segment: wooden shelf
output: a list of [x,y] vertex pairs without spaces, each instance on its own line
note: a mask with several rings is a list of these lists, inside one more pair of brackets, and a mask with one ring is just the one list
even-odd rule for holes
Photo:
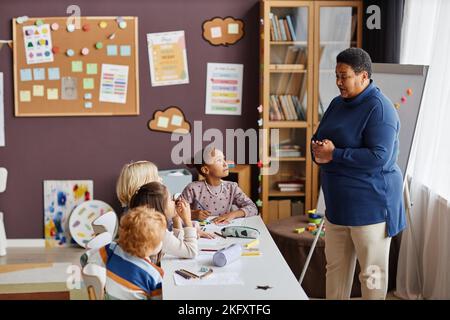
[[288,162],[299,162],[306,161],[306,157],[269,157],[270,162],[271,161]]
[[282,68],[275,68],[270,67],[269,70],[272,73],[307,73],[307,70],[303,69],[293,68],[288,69]]
[[302,45],[306,46],[308,45],[307,41],[270,41],[270,44],[273,45]]
[[351,45],[355,45],[358,43],[355,41],[321,41],[320,43],[321,45],[338,44],[348,44],[350,43]]
[[308,123],[305,121],[269,121],[266,125],[270,128],[306,128],[308,127]]
[[269,193],[269,197],[303,197],[305,196],[305,192],[299,192],[301,191],[295,192],[285,192],[274,190],[270,190]]
[[272,64],[269,66],[269,70],[292,70],[305,71],[306,73],[305,65],[303,64]]

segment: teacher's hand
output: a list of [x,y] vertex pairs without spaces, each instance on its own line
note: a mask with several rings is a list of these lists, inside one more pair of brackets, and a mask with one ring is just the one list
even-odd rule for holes
[[327,139],[325,139],[321,141],[313,141],[312,144],[312,151],[314,155],[315,159],[315,161],[319,164],[325,164],[331,162],[333,158],[333,152],[335,148],[335,147],[332,141]]

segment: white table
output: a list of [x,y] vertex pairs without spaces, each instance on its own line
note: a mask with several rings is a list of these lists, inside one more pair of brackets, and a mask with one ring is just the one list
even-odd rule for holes
[[[241,256],[240,259],[221,268],[213,266],[212,261],[213,252],[201,252],[196,259],[180,259],[170,256],[163,257],[161,264],[165,274],[163,282],[163,299],[170,300],[249,300],[304,300],[309,299],[306,295],[275,244],[260,216],[245,218],[235,219],[231,225],[241,225],[255,228],[260,231],[259,246],[260,256]],[[198,272],[201,266],[212,267],[214,275],[220,276],[220,273],[230,274],[230,272],[238,276],[242,284],[198,285],[195,282],[204,280],[191,280],[193,285],[181,286],[175,284],[174,271],[181,268],[194,272]],[[248,244],[252,239],[233,238],[229,237],[225,239],[213,240],[199,239],[199,248],[221,248],[234,243]],[[218,231],[223,227],[211,224],[206,227],[208,231]],[[268,286],[273,287],[266,290],[256,289],[257,286]]]

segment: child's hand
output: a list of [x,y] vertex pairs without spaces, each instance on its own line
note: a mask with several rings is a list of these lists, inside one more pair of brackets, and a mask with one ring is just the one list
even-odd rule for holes
[[243,217],[245,216],[245,212],[241,210],[237,210],[239,211],[235,211],[224,214],[213,219],[212,222],[216,224],[225,224],[229,223],[234,219],[239,217]]
[[198,231],[198,237],[203,238],[210,239],[214,239],[215,237],[215,235],[204,231],[200,229],[196,230]]
[[191,214],[191,210],[189,204],[186,200],[181,198],[182,199],[177,200],[176,205],[176,211],[178,215],[182,220],[186,227],[192,227]]
[[205,220],[210,216],[210,212],[205,210],[192,210],[192,218],[193,220],[197,220],[201,221]]
[[230,213],[226,213],[228,214],[224,214],[213,219],[212,222],[216,224],[227,224],[231,222],[234,218],[234,217],[235,216]]

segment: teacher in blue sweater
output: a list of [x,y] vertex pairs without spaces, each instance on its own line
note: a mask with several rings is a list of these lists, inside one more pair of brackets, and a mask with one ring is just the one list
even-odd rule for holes
[[341,94],[333,99],[323,117],[317,130],[312,139],[311,147],[313,159],[320,167],[322,185],[326,207],[326,223],[327,227],[325,251],[327,262],[326,271],[326,299],[349,299],[357,258],[361,268],[359,276],[363,299],[385,299],[387,290],[389,250],[391,238],[405,228],[405,220],[402,191],[403,181],[402,174],[396,162],[399,150],[399,136],[400,124],[398,114],[392,103],[380,90],[371,79],[372,69],[371,57],[363,50],[358,48],[350,48],[337,55],[336,82]]

